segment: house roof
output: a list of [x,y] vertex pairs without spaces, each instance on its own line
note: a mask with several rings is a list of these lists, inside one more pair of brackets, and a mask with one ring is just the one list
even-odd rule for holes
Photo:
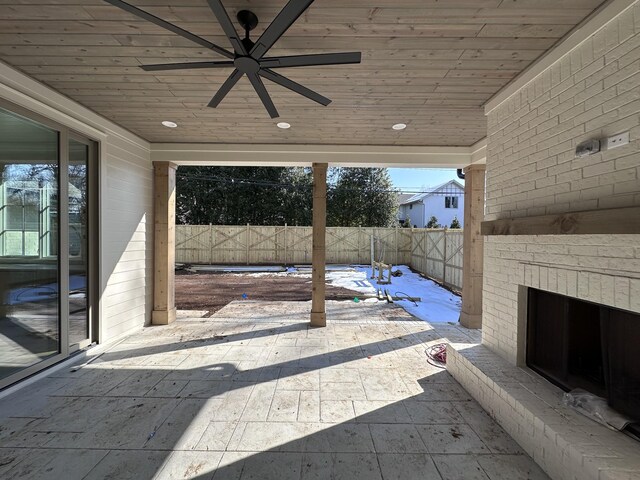
[[399,205],[401,205],[405,204],[407,200],[414,196],[414,194],[410,193],[398,193],[397,196]]
[[431,195],[453,193],[458,194],[456,193],[464,192],[464,186],[455,180],[451,180],[433,188],[427,192],[420,193],[411,195],[408,199],[400,202],[401,205],[413,203],[423,200]]

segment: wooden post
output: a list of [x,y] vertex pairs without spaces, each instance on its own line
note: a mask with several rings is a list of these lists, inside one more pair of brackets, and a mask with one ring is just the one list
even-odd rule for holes
[[250,255],[250,225],[251,224],[247,223],[246,236],[246,265],[249,265]]
[[400,264],[399,258],[399,249],[398,240],[399,242],[398,235],[398,226],[396,226],[395,229],[395,264],[398,265]]
[[166,325],[174,321],[176,317],[175,296],[175,188],[177,165],[170,162],[154,162],[154,287],[152,319],[152,325]]
[[311,326],[316,327],[322,327],[326,326],[325,296],[325,286],[326,232],[326,185],[327,169],[328,165],[325,163],[313,163],[313,226],[312,249],[312,306],[310,322]]
[[435,279],[435,272],[429,272],[428,263],[428,258],[427,258],[429,250],[429,236],[426,229],[423,229],[423,239],[424,255],[422,259],[423,265],[422,272],[428,275],[433,275]]
[[209,240],[210,244],[209,253],[209,264],[212,265],[213,255],[213,244],[214,246],[213,237],[213,227],[211,223],[210,222],[209,229]]
[[374,266],[375,260],[375,241],[374,236],[372,233],[370,236],[370,247],[371,267],[371,277],[369,278],[373,279],[375,276],[375,270]]
[[443,285],[447,285],[446,275],[447,259],[447,227],[444,228],[443,237],[444,242],[443,251]]
[[484,217],[485,175],[485,165],[472,165],[465,169],[464,223],[463,244],[463,275],[462,308],[460,323],[467,328],[482,328],[483,256],[483,237],[481,233],[481,223]]
[[288,265],[287,260],[287,223],[285,223],[284,227],[284,231],[283,235],[284,239],[283,241],[284,245],[284,263],[286,267]]
[[414,229],[412,224],[410,227],[411,236],[411,240],[409,248],[409,265],[411,268],[415,268],[414,265],[413,261],[414,243],[415,238],[414,235]]

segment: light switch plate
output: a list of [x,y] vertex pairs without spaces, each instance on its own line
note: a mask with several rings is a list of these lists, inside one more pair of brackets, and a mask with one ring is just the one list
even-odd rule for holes
[[617,134],[606,138],[606,149],[608,150],[624,145],[628,144],[630,140],[630,135],[628,131],[623,133]]

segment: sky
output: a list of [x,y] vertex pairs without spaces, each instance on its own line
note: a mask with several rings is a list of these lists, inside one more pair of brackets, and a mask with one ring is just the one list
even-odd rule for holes
[[443,169],[427,168],[423,169],[397,168],[389,168],[388,170],[395,187],[402,191],[413,192],[420,192],[426,187],[433,187],[441,184],[453,179],[457,180],[464,185],[464,181],[458,178],[455,169]]

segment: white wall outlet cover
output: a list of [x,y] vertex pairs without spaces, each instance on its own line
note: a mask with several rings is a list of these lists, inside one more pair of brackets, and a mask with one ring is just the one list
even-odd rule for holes
[[623,132],[625,133],[620,133],[606,138],[606,150],[628,144],[630,140],[630,136],[629,132]]

